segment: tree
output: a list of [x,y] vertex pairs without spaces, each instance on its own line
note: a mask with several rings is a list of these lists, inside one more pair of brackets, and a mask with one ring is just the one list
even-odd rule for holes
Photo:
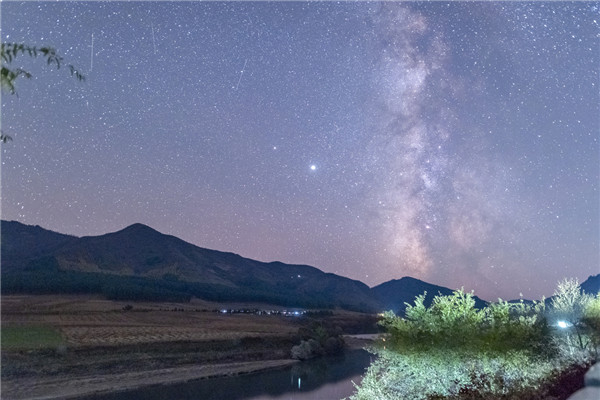
[[5,143],[12,140],[12,137],[8,135],[1,133],[0,136],[0,142]]
[[[28,55],[35,58],[40,55],[46,59],[48,65],[55,64],[59,70],[63,62],[63,58],[59,56],[54,48],[48,47],[39,47],[15,43],[2,43],[0,56],[2,63],[0,74],[0,81],[2,89],[7,90],[12,94],[16,94],[15,83],[16,79],[21,76],[27,78],[31,78],[32,74],[21,68],[9,68],[8,65],[12,63],[19,55]],[[72,76],[81,81],[85,81],[85,76],[80,73],[73,65],[69,64],[68,67]]]
[[[59,70],[63,62],[63,58],[57,54],[55,49],[50,47],[39,47],[22,44],[12,43],[1,43],[0,60],[1,58],[0,83],[1,89],[9,91],[12,94],[17,94],[15,87],[15,80],[19,77],[31,78],[31,73],[19,67],[11,68],[8,65],[12,63],[19,55],[28,55],[35,58],[40,55],[46,59],[48,65],[55,64]],[[84,81],[85,77],[73,65],[68,64],[71,75],[80,81]],[[0,135],[0,142],[4,143],[13,139],[11,136],[7,135],[2,132]]]
[[[570,335],[571,327],[575,332],[578,346],[581,351],[585,350],[590,344],[595,347],[594,325],[595,320],[593,316],[594,307],[598,307],[593,296],[582,291],[577,279],[565,279],[560,281],[552,299],[550,311],[550,315],[556,322],[556,324],[564,334],[570,347],[571,340]],[[594,347],[591,351],[596,352]]]

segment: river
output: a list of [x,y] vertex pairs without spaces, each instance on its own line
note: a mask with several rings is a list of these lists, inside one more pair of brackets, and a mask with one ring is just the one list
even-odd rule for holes
[[190,400],[322,400],[337,400],[350,396],[354,391],[354,386],[352,382],[359,384],[365,371],[372,359],[372,355],[364,350],[349,350],[344,355],[333,357],[328,357],[302,362],[286,368],[239,376],[208,379],[170,385],[160,385],[123,392],[85,397],[86,400],[127,400],[134,399],[159,400],[167,399]]

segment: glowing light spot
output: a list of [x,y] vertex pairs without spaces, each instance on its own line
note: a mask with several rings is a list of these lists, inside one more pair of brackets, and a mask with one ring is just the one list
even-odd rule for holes
[[315,171],[317,169],[316,165],[312,164],[314,165],[310,165],[310,167],[311,171]]
[[557,325],[559,325],[557,326],[564,329],[570,326],[570,324],[568,322],[564,321],[558,321]]

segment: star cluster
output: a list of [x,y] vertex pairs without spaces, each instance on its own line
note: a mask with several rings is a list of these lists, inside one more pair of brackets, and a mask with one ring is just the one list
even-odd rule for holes
[[463,286],[486,299],[550,296],[556,282],[566,276],[582,279],[599,272],[599,215],[599,15],[597,3],[401,2],[2,2],[2,41],[52,46],[87,77],[79,83],[64,69],[58,71],[35,59],[20,57],[13,64],[30,71],[34,78],[17,80],[18,96],[2,93],[2,131],[14,140],[2,145],[2,217],[80,236],[102,234],[139,222],[203,247],[235,252],[250,258],[308,264],[373,285],[407,275],[454,288]]

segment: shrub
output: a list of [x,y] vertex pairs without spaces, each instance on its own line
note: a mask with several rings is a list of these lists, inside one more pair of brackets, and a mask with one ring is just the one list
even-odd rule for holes
[[531,368],[533,360],[525,351],[513,351],[502,355],[485,353],[471,354],[456,350],[447,351],[437,347],[424,351],[407,350],[400,352],[379,348],[374,350],[379,357],[370,366],[355,394],[350,398],[354,400],[393,400],[397,399],[410,400],[424,400],[450,398],[462,399],[467,398],[489,399],[498,398],[519,400],[524,398],[523,393],[538,390],[553,373],[554,367],[550,361],[535,360],[535,368]]
[[429,308],[424,305],[425,295],[417,296],[413,305],[407,305],[405,318],[400,318],[389,312],[384,314],[382,324],[388,333],[387,337],[370,350],[380,356],[369,368],[352,400],[382,399],[430,400],[439,399],[502,399],[543,398],[549,383],[561,373],[574,366],[590,362],[589,352],[566,356],[564,343],[555,339],[557,330],[548,325],[548,316],[569,315],[574,326],[585,327],[590,338],[592,328],[600,326],[600,299],[587,298],[573,287],[579,288],[577,283],[562,281],[549,311],[545,309],[545,301],[529,303],[522,302],[510,303],[500,300],[481,310],[476,309],[473,294],[459,290],[448,296],[436,296]]
[[323,354],[323,349],[319,343],[315,339],[310,339],[307,341],[302,340],[300,344],[292,347],[291,352],[291,356],[293,359],[304,360],[310,359],[318,356]]
[[345,344],[344,340],[341,337],[337,336],[332,336],[328,338],[327,339],[323,347],[324,352],[328,355],[338,354],[342,352],[344,348]]
[[506,352],[512,350],[530,350],[549,338],[550,333],[543,315],[543,303],[535,303],[528,305],[522,302],[516,304],[506,302],[501,300],[481,310],[476,309],[473,294],[459,290],[448,296],[436,296],[429,308],[424,306],[425,294],[416,297],[414,306],[406,304],[406,318],[398,318],[391,312],[385,313],[382,323],[390,335],[391,345],[397,348],[407,348],[428,349],[432,347],[442,347],[446,349],[461,349],[468,351]]

